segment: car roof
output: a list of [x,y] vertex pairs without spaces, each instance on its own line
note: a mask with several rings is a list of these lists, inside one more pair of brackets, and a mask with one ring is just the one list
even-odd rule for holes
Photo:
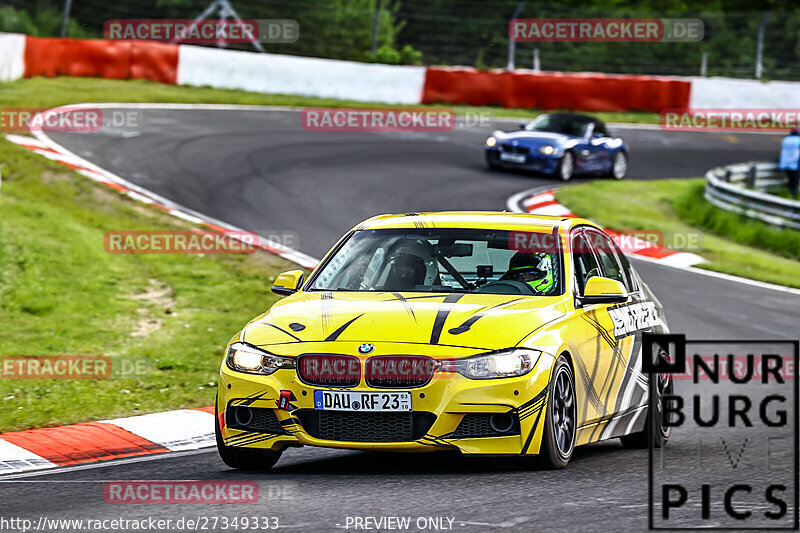
[[447,228],[490,229],[513,231],[552,232],[555,228],[567,229],[576,225],[588,225],[599,227],[587,220],[575,217],[535,215],[525,213],[481,211],[450,211],[448,212],[434,212],[379,215],[363,222],[354,229],[359,230],[421,228],[426,229]]

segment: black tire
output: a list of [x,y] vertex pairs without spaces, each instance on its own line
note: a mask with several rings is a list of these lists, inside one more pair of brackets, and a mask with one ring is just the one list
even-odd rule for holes
[[269,450],[231,447],[224,444],[219,423],[219,417],[215,406],[215,432],[217,448],[220,457],[225,464],[231,468],[242,470],[269,470],[277,463],[283,452]]
[[500,165],[492,161],[491,156],[489,152],[485,152],[485,162],[488,169],[493,170],[497,170],[501,168]]
[[[662,415],[663,395],[673,395],[673,381],[670,374],[657,374],[656,405],[656,411],[655,416],[651,416],[648,408],[645,425],[643,431],[619,437],[622,445],[627,448],[635,448],[639,449],[649,447],[649,443],[652,441],[654,448],[660,448],[666,445],[671,435],[672,426],[664,426]],[[662,349],[658,352],[658,356],[667,359],[668,355],[666,351]]]
[[541,448],[536,460],[539,466],[546,469],[563,469],[568,463],[572,456],[575,447],[577,420],[577,415],[574,374],[572,369],[566,357],[562,354],[556,360],[549,385],[543,437]]
[[573,177],[574,173],[575,156],[572,152],[568,151],[560,158],[557,170],[558,177],[563,181],[569,181]]
[[614,155],[610,169],[609,168],[608,176],[614,179],[619,180],[624,179],[627,173],[628,165],[628,155],[623,151],[617,151]]

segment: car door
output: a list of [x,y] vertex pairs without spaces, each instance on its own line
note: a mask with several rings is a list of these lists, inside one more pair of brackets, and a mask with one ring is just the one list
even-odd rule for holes
[[599,122],[593,123],[593,131],[589,143],[589,150],[591,154],[592,167],[592,171],[602,172],[610,169],[611,161],[611,150],[609,144],[612,140],[603,124]]
[[603,156],[604,146],[594,137],[595,127],[593,123],[589,122],[585,126],[583,134],[581,138],[574,147],[576,155],[576,170],[583,172],[594,172],[601,169],[601,163]]
[[[597,304],[578,306],[576,300],[575,314],[582,333],[581,339],[576,341],[578,348],[578,355],[574,359],[576,382],[576,390],[580,396],[583,391],[583,401],[579,402],[578,423],[587,427],[577,436],[580,444],[596,440],[597,424],[611,415],[607,403],[610,389],[609,376],[615,342],[607,327],[601,324],[601,316],[606,306]],[[592,277],[601,275],[599,262],[583,230],[579,228],[570,233],[570,251],[574,267],[573,290],[576,296],[582,296],[587,281]]]
[[601,388],[610,418],[603,426],[599,438],[604,439],[630,433],[632,428],[641,422],[642,408],[646,404],[647,378],[641,372],[642,334],[656,316],[634,277],[627,259],[613,240],[604,233],[594,228],[586,228],[583,233],[591,245],[597,259],[603,277],[616,280],[623,284],[629,292],[628,301],[621,304],[607,304],[594,307],[592,315],[598,326],[608,333],[607,339],[614,341],[604,345],[602,369],[607,372]]

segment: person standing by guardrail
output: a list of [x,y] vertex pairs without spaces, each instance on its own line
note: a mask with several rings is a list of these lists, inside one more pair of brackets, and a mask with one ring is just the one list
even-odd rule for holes
[[779,168],[787,173],[789,189],[794,198],[798,198],[798,187],[800,184],[800,129],[796,128],[792,128],[789,135],[782,140]]

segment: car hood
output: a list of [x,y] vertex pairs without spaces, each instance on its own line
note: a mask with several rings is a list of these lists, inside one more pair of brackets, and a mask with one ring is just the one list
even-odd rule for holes
[[238,339],[258,346],[335,342],[406,343],[472,348],[487,351],[513,347],[539,327],[564,315],[566,311],[565,300],[560,297],[540,297],[512,295],[438,293],[332,292],[300,292],[278,302],[265,314],[257,318],[245,327]]
[[510,132],[495,132],[494,136],[501,143],[511,141],[517,141],[519,145],[531,147],[537,147],[547,145],[561,146],[572,140],[579,138],[552,132],[526,131],[512,131]]

